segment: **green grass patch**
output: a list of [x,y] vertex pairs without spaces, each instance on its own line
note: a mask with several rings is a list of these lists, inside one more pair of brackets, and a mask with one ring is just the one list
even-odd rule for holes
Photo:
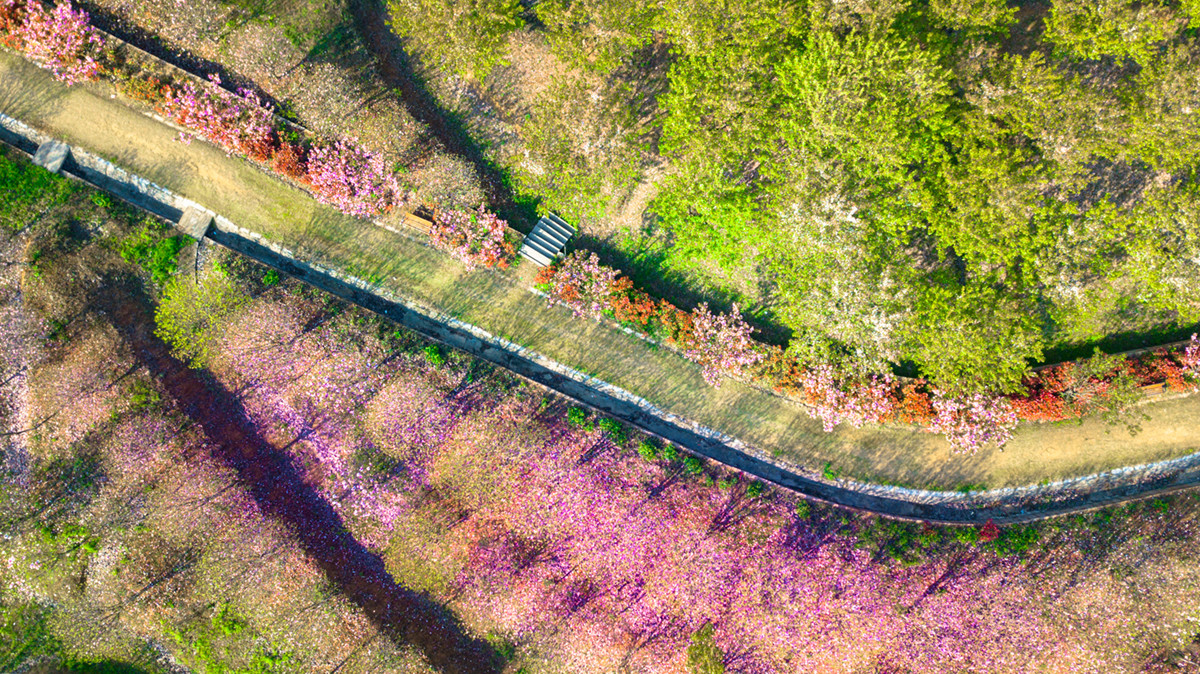
[[160,286],[165,285],[177,269],[176,260],[179,253],[186,245],[186,238],[180,235],[163,237],[150,226],[146,225],[118,243],[118,252],[125,261],[138,266],[148,272],[155,283]]
[[66,179],[51,173],[23,159],[14,157],[14,153],[6,148],[0,148],[0,193],[3,197],[0,201],[0,227],[14,231],[18,231],[33,223],[39,214],[66,201],[79,188]]

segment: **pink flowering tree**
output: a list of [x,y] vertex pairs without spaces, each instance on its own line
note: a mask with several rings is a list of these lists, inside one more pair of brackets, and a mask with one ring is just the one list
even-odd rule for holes
[[[268,157],[272,147],[273,129],[273,114],[252,91],[240,90],[235,95],[217,87],[201,88],[188,82],[168,90],[159,106],[160,111],[194,133],[231,152],[238,151],[258,159]],[[220,78],[214,75],[210,77],[215,85],[220,85]],[[186,143],[189,137],[183,136]]]
[[515,254],[515,249],[506,237],[507,223],[481,206],[477,211],[439,210],[435,215],[430,234],[432,243],[461,261],[470,269],[478,267],[506,268]]
[[595,254],[580,250],[570,254],[555,266],[546,268],[546,273],[539,276],[546,290],[551,304],[560,304],[569,307],[575,316],[599,319],[604,311],[610,308],[619,272],[615,269],[600,264],[599,259]]
[[1187,373],[1193,377],[1200,377],[1200,335],[1193,334],[1188,345],[1184,349],[1183,353],[1180,358],[1181,364]]
[[[56,78],[70,85],[95,78],[99,71],[97,56],[103,42],[97,31],[90,25],[88,14],[82,10],[75,10],[68,0],[47,11],[38,0],[25,0],[24,15],[15,32],[18,46],[33,60],[52,72]],[[11,14],[18,3],[14,0],[8,0],[6,9]]]
[[307,177],[320,201],[334,206],[348,215],[360,217],[367,217],[386,211],[390,206],[397,191],[395,177],[384,157],[345,141],[339,141],[313,148],[307,162]]
[[973,453],[990,443],[1003,447],[1011,438],[1017,422],[1017,416],[1007,398],[980,393],[951,395],[935,390],[932,403],[935,415],[928,429],[931,432],[945,434],[954,452]]
[[706,303],[702,303],[692,313],[693,335],[685,351],[686,357],[701,365],[705,381],[715,387],[720,386],[720,375],[740,376],[749,367],[764,359],[764,354],[752,337],[754,330],[744,319],[735,303],[730,314],[713,314]]
[[806,399],[816,417],[822,421],[825,431],[830,433],[839,423],[845,423],[857,428],[867,423],[878,423],[889,417],[895,409],[893,394],[895,381],[890,375],[875,375],[859,381],[852,381],[838,375],[831,365],[823,364],[804,371],[800,378]]

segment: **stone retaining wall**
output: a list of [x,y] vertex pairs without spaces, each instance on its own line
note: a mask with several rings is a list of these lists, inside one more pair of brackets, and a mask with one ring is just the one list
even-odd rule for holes
[[[819,501],[894,518],[942,524],[970,525],[993,519],[999,523],[1018,523],[1088,510],[1140,498],[1148,498],[1200,485],[1200,454],[1042,485],[968,493],[909,489],[823,477],[819,471],[787,464],[731,436],[673,414],[632,393],[557,362],[537,352],[427,306],[375,287],[366,281],[331,268],[297,259],[294,252],[200,205],[76,147],[62,172],[106,191],[158,217],[177,224],[189,207],[214,216],[207,236],[212,241],[435,340],[492,363],[691,452]],[[0,139],[30,156],[51,137],[0,113]]]

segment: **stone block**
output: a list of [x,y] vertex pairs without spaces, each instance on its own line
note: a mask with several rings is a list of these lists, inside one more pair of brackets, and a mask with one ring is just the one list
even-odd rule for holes
[[56,140],[51,140],[43,143],[39,146],[33,158],[33,163],[46,169],[46,170],[56,174],[60,172],[66,160],[70,155],[70,147],[64,143]]
[[188,207],[184,212],[177,226],[185,234],[198,241],[204,238],[212,224],[212,215],[206,212],[193,207]]

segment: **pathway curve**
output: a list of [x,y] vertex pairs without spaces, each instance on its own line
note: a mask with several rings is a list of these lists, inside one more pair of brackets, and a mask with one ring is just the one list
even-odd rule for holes
[[[820,468],[808,468],[780,459],[757,443],[756,427],[743,424],[718,431],[680,405],[652,404],[622,382],[593,376],[564,365],[550,352],[524,347],[434,307],[442,305],[416,302],[407,286],[402,297],[317,264],[301,261],[279,243],[267,242],[259,231],[246,230],[219,216],[220,228],[212,234],[215,241],[434,338],[503,367],[704,456],[822,501],[894,517],[944,523],[975,523],[987,518],[1008,522],[1024,521],[1168,492],[1200,484],[1200,457],[1188,451],[1173,451],[1161,461],[1046,485],[968,494],[951,491],[929,491],[823,477]],[[231,169],[232,175],[204,175],[206,193],[256,226],[270,224],[258,214],[280,188],[236,159],[193,145],[150,145],[140,139],[152,135],[171,137],[131,111],[88,92],[57,92],[44,80],[32,93],[67,111],[93,110],[102,100],[105,114],[137,130],[108,126],[125,135],[115,147],[127,148],[121,158],[136,165],[144,152],[169,163],[156,171],[160,179],[191,186],[196,178],[178,178],[196,169],[188,164],[200,158],[212,165]],[[168,220],[177,221],[185,207],[196,202],[77,148],[70,170],[80,177]],[[1196,433],[1195,398],[1156,404],[1155,413],[1167,408],[1180,418],[1156,427],[1152,440],[1195,448],[1188,433]],[[807,435],[808,441],[852,443],[864,437],[889,442],[912,437],[914,443],[890,450],[902,461],[932,439],[926,434],[886,428],[843,433]],[[752,396],[731,383],[719,390],[687,388],[680,375],[677,389],[666,393],[687,395],[708,405],[738,404]],[[623,353],[634,349],[628,340],[607,346],[610,358],[635,357],[644,365],[633,373],[645,380],[673,374],[651,363],[657,353]],[[0,126],[0,136],[29,153],[46,135],[10,119]],[[499,284],[486,276],[455,277],[449,289],[464,294],[457,307],[477,307],[478,282]],[[1034,430],[1045,444],[1066,433],[1078,442],[1097,428],[1048,426]],[[498,307],[505,312],[548,312],[527,293],[514,287],[512,304]],[[77,124],[66,112],[50,118],[88,136],[92,142],[112,144],[112,139],[88,131],[90,119]],[[1156,453],[1146,452],[1145,436],[1138,442],[1107,438],[1135,462]],[[1046,452],[1005,453],[1007,457],[1033,462],[1044,462]],[[28,95],[14,105],[32,115],[45,115],[46,106],[31,109]],[[566,325],[578,341],[577,329],[598,332],[602,327]],[[307,197],[292,191],[294,207],[301,207]],[[790,423],[812,423],[795,410]],[[0,109],[14,109],[3,100],[4,87],[0,87]],[[355,220],[341,219],[338,227],[355,227]],[[233,190],[240,200],[231,202],[224,189]],[[0,83],[5,72],[0,57]]]

